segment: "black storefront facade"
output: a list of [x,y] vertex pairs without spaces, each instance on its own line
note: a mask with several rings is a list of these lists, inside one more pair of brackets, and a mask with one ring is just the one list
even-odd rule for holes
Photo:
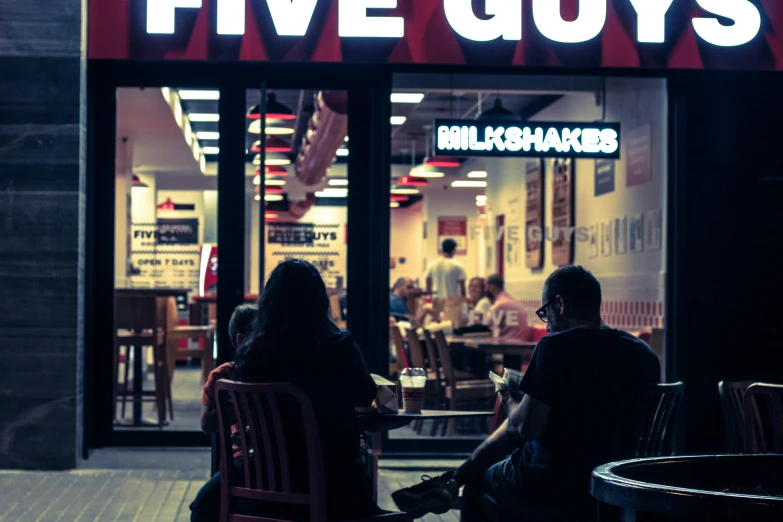
[[[87,12],[89,56],[28,55],[0,58],[17,76],[12,88],[28,80],[39,88],[27,94],[31,104],[54,107],[58,98],[42,88],[58,70],[57,89],[69,100],[68,121],[54,121],[59,125],[78,125],[81,108],[83,158],[59,146],[70,181],[51,184],[60,173],[52,158],[12,148],[6,165],[15,183],[4,185],[10,252],[21,252],[43,261],[19,265],[31,281],[45,273],[65,297],[54,304],[46,288],[23,287],[11,276],[3,277],[6,288],[40,296],[24,300],[50,328],[36,336],[37,323],[21,321],[11,299],[4,302],[9,340],[9,397],[0,420],[0,428],[11,434],[0,467],[70,468],[92,448],[122,444],[206,444],[206,437],[176,435],[124,439],[111,431],[111,356],[100,347],[112,345],[114,204],[114,177],[99,174],[115,168],[116,88],[169,86],[220,89],[219,230],[222,267],[244,265],[242,223],[234,216],[244,203],[245,90],[250,89],[319,89],[348,91],[351,152],[348,163],[351,188],[347,203],[352,225],[348,264],[348,287],[353,289],[349,327],[363,350],[371,371],[384,374],[386,363],[389,238],[390,98],[394,73],[598,75],[666,77],[669,110],[666,324],[667,380],[685,380],[687,392],[680,424],[683,452],[722,451],[723,438],[716,384],[720,379],[779,381],[783,371],[775,330],[781,281],[774,263],[782,249],[779,230],[783,220],[775,205],[783,194],[783,169],[777,156],[779,122],[783,116],[783,51],[781,14],[764,2],[753,2],[762,24],[749,43],[721,47],[696,35],[692,18],[713,16],[694,2],[675,2],[660,29],[623,2],[610,2],[602,31],[582,43],[555,42],[556,31],[532,16],[530,2],[522,2],[521,39],[515,37],[515,26],[484,29],[485,43],[457,35],[453,22],[465,33],[481,21],[446,17],[444,2],[400,3],[397,9],[369,10],[369,17],[402,17],[405,37],[346,36],[361,33],[355,24],[340,28],[339,2],[316,2],[305,36],[258,36],[278,33],[265,2],[253,2],[244,27],[258,29],[238,35],[240,23],[223,20],[219,35],[218,2],[203,2],[201,9],[182,7],[174,10],[173,34],[147,33],[145,2],[92,2]],[[70,252],[66,262],[51,259],[45,244],[58,237],[52,227],[35,223],[54,218],[21,212],[20,201],[35,202],[46,191],[57,191],[56,223],[69,232],[59,238],[58,249]],[[222,270],[218,283],[218,324],[225,324],[242,297],[241,270]],[[32,451],[21,439],[32,432],[40,443],[57,440],[47,451]],[[15,114],[45,126],[54,117],[45,110]],[[223,331],[218,340],[219,360],[230,357]],[[75,41],[79,20],[64,18]],[[375,31],[399,31],[398,23],[376,26]],[[3,124],[5,136],[20,132],[17,126]],[[714,29],[712,38],[740,38]],[[35,373],[52,383],[47,394]],[[20,373],[12,369],[15,362],[33,369]],[[740,12],[737,26],[753,25]],[[5,104],[14,105],[20,97],[8,94]],[[57,346],[56,366],[47,355]],[[46,175],[29,176],[44,164]],[[576,10],[562,18],[577,20]],[[79,97],[80,70],[85,74]]]

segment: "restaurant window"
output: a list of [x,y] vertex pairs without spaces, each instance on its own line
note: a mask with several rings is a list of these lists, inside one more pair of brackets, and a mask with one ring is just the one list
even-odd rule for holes
[[179,432],[200,432],[201,392],[205,375],[214,367],[218,254],[217,215],[218,91],[205,89],[162,88],[119,88],[117,92],[115,242],[115,333],[113,358],[114,380],[114,429],[121,431],[161,430]]
[[[393,314],[390,349],[392,375],[417,359],[427,366],[431,382],[439,374],[439,384],[428,383],[426,409],[491,410],[496,397],[487,377],[489,370],[502,374],[504,366],[524,371],[536,341],[547,332],[536,315],[545,278],[559,266],[576,264],[591,270],[603,286],[602,318],[609,326],[624,329],[646,340],[663,361],[666,239],[667,100],[665,80],[599,77],[397,74],[393,81],[390,258],[390,302],[401,296],[405,315]],[[524,311],[519,322],[525,325],[509,335],[529,344],[530,350],[490,348],[475,339],[504,336],[486,305],[486,277],[501,275],[505,290]],[[428,421],[390,432],[390,439],[423,440],[449,438],[484,439],[489,423],[465,418],[449,424]],[[444,331],[455,380],[475,381],[475,391],[454,398],[438,346],[431,347],[419,326]],[[463,270],[465,293],[443,277],[443,248],[445,240],[452,240],[453,260]]]

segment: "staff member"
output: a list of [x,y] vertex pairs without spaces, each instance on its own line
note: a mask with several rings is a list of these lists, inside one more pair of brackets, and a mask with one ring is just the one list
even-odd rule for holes
[[456,251],[457,245],[456,241],[452,239],[447,239],[442,242],[441,248],[443,256],[429,265],[426,274],[426,283],[427,293],[436,298],[461,297],[465,297],[466,293],[465,287],[466,275],[464,268],[461,263],[453,259]]

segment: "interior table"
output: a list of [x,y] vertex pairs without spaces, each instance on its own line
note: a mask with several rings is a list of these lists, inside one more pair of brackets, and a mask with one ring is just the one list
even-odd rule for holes
[[505,338],[499,338],[487,336],[481,337],[468,337],[462,338],[453,336],[450,345],[455,351],[461,351],[463,355],[467,355],[466,362],[463,358],[463,366],[467,361],[467,370],[479,376],[484,376],[488,374],[487,359],[492,355],[503,355],[503,367],[519,370],[522,365],[523,357],[530,358],[537,343]]

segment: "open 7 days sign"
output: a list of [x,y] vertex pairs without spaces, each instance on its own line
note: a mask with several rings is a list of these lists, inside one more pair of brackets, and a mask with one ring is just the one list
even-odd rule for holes
[[445,156],[548,157],[603,158],[620,159],[620,123],[533,122],[454,120],[436,120],[434,128],[436,154]]

